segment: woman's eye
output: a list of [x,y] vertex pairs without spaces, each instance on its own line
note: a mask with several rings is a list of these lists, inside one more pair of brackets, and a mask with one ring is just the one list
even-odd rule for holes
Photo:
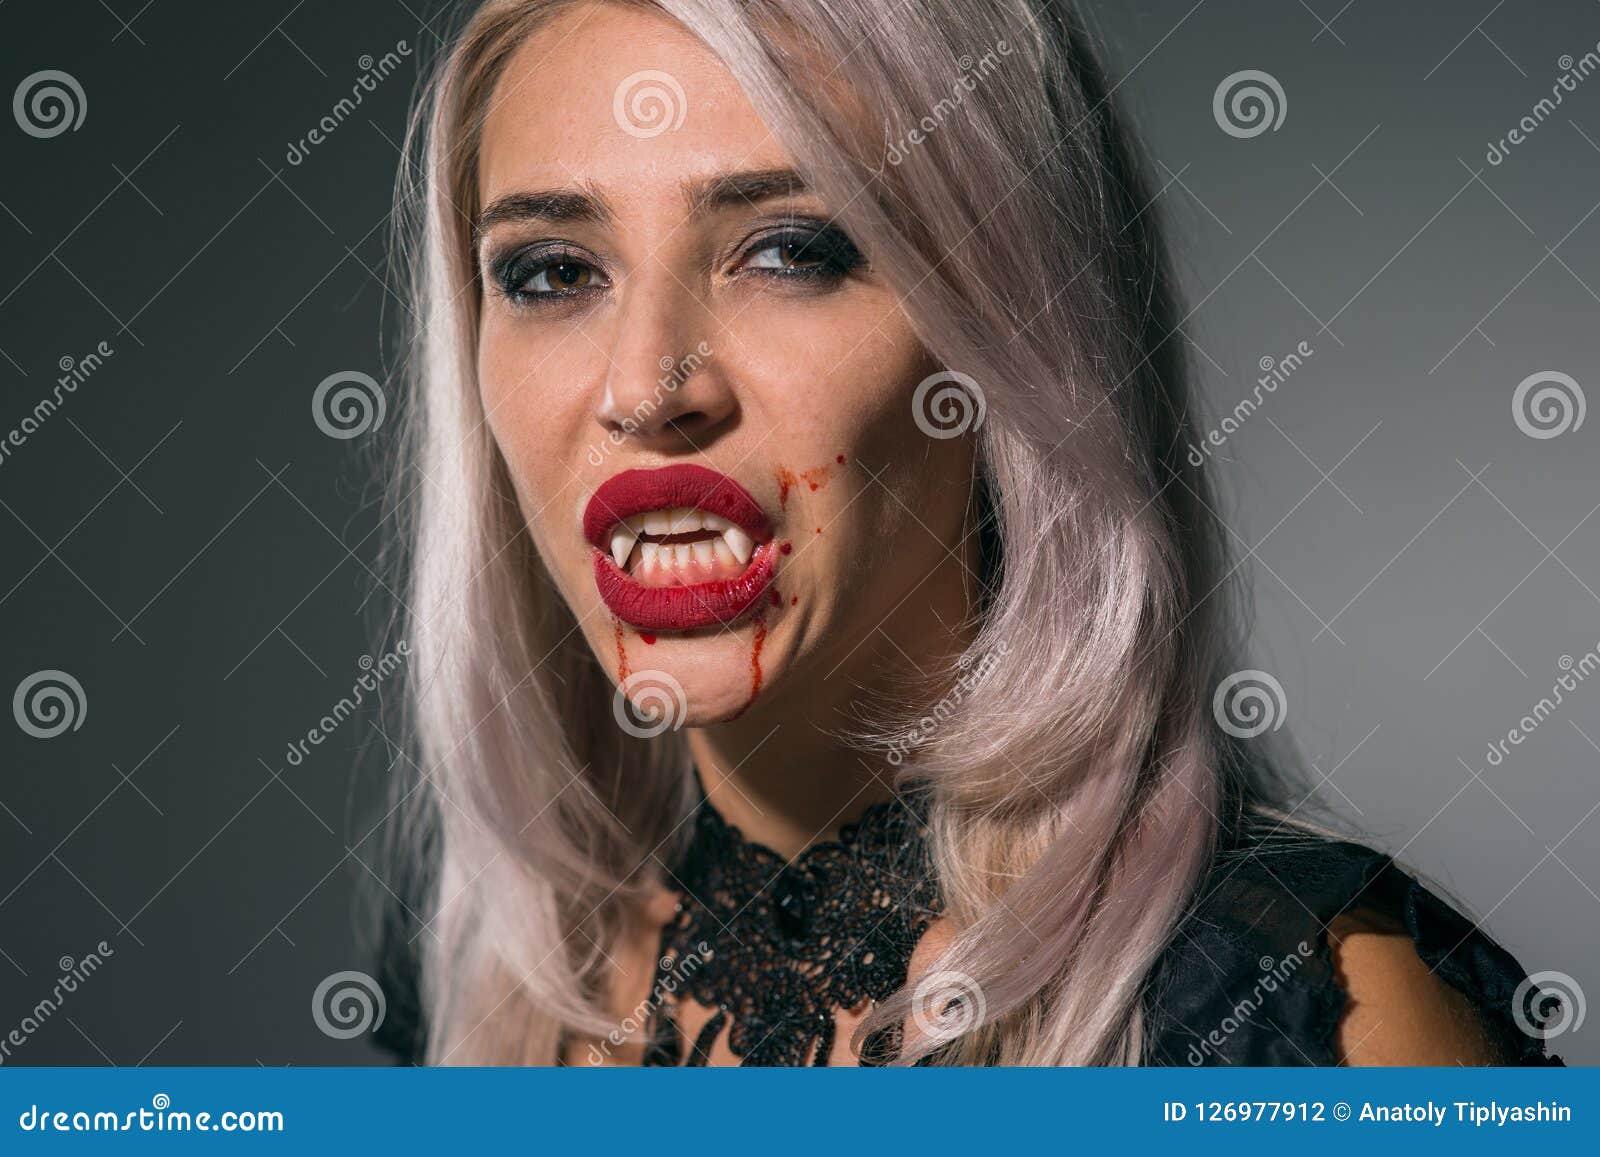
[[748,265],[757,268],[790,268],[811,263],[817,260],[814,255],[808,253],[803,242],[795,241],[785,241],[764,246],[751,254]]
[[524,283],[521,288],[528,292],[556,292],[586,287],[593,282],[594,269],[579,262],[563,261],[547,265],[533,273]]
[[840,278],[861,264],[862,256],[844,234],[833,228],[813,233],[792,233],[760,240],[750,247],[740,267],[746,269],[771,271],[778,276]]
[[535,254],[516,257],[499,265],[496,271],[496,280],[507,297],[519,303],[541,298],[553,298],[594,288],[604,283],[599,271],[587,262],[569,255],[543,256]]

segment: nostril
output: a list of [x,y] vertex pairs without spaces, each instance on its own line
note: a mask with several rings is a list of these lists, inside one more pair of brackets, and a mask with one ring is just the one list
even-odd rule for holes
[[619,419],[612,416],[603,417],[603,426],[610,435],[619,439],[629,437],[648,439],[663,437],[685,439],[699,438],[716,425],[717,419],[712,412],[696,409],[668,415],[661,412],[639,414]]
[[706,425],[709,419],[707,414],[701,411],[691,411],[670,419],[666,424],[666,428],[682,433],[691,433]]

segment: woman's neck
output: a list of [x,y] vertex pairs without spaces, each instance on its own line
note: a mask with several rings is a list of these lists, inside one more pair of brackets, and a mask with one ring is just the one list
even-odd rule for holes
[[790,727],[776,725],[770,729],[766,741],[733,744],[720,727],[690,731],[689,742],[709,804],[748,839],[760,843],[791,860],[812,844],[835,837],[840,827],[855,820],[870,806],[893,795],[893,768],[884,760],[879,767],[864,753],[846,750],[818,731],[812,744],[792,742]]

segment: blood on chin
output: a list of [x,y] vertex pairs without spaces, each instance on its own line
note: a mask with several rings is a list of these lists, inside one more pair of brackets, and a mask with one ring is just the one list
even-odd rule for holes
[[[738,622],[707,628],[696,628],[661,634],[627,628],[620,618],[615,618],[616,684],[626,687],[632,675],[656,683],[665,678],[680,696],[683,714],[676,725],[701,727],[736,719],[749,710],[763,691],[767,677],[763,665],[763,652],[768,633],[768,604],[774,600],[764,597]],[[682,643],[698,643],[702,646],[683,650]]]

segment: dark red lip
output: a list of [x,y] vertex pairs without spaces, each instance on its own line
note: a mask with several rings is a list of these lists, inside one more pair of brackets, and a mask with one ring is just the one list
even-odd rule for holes
[[761,602],[774,576],[777,550],[771,541],[756,546],[746,570],[735,579],[681,586],[654,587],[641,584],[619,568],[606,550],[594,550],[594,569],[596,588],[608,608],[622,621],[643,631],[679,631],[733,624]]
[[643,512],[674,507],[692,507],[727,518],[748,532],[759,544],[771,538],[771,522],[758,502],[734,479],[719,472],[689,463],[654,469],[630,469],[605,480],[587,503],[583,518],[583,538],[599,551],[608,550],[610,533],[619,521]]
[[[683,464],[656,469],[631,469],[615,475],[599,487],[586,506],[583,517],[583,536],[593,549],[594,578],[600,598],[619,619],[643,631],[679,631],[734,623],[761,602],[774,576],[777,559],[770,518],[749,492],[731,477],[700,466]],[[676,507],[694,508],[726,518],[746,531],[757,544],[744,571],[732,579],[679,586],[648,586],[636,580],[614,562],[609,551],[611,533],[620,521],[640,513]]]

